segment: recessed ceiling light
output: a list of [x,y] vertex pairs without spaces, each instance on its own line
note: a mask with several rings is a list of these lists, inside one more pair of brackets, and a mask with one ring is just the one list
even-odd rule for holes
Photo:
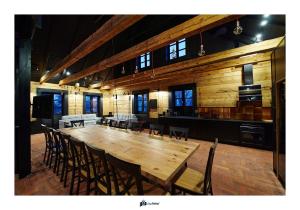
[[271,15],[268,14],[263,15],[264,18],[267,18]]
[[263,20],[262,22],[261,20],[260,26],[264,26],[267,25],[268,21],[269,20]]
[[68,76],[71,74],[68,70],[66,73],[67,77]]
[[260,33],[256,35],[256,42],[260,42],[262,39],[262,34]]

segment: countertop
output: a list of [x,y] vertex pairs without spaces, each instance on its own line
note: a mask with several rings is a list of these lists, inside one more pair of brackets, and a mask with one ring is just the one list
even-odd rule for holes
[[235,122],[252,123],[273,123],[273,121],[271,120],[246,120],[242,119],[224,118],[207,118],[201,117],[183,116],[160,116],[160,118],[177,119],[181,119],[198,120],[216,121],[222,121]]

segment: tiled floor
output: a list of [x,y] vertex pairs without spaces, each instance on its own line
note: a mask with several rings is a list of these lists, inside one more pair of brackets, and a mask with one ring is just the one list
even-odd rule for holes
[[[272,152],[268,151],[222,144],[218,144],[215,156],[212,175],[213,189],[215,195],[284,195],[285,191],[274,174],[272,168]],[[15,195],[64,195],[68,194],[68,188],[63,188],[62,183],[59,182],[59,178],[42,163],[44,148],[44,136],[41,134],[31,135],[32,149],[32,175],[20,180],[16,178],[15,183]],[[188,162],[188,167],[190,167],[204,172],[206,164],[210,142],[195,140],[189,140],[199,142],[200,146]]]

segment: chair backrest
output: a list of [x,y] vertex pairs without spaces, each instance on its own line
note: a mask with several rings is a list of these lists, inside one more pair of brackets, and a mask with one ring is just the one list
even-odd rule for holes
[[128,195],[132,194],[131,188],[132,189],[135,185],[136,189],[136,193],[135,191],[134,194],[140,195],[144,194],[142,182],[141,169],[140,165],[135,164],[127,162],[123,160],[121,160],[109,154],[106,154],[110,167],[112,172],[115,189],[117,195],[123,195],[127,194]]
[[55,143],[55,146],[58,152],[61,152],[62,149],[60,144],[60,140],[61,136],[60,137],[60,132],[54,129],[50,129],[52,130],[52,136]]
[[149,134],[153,134],[152,133],[156,135],[160,135],[163,136],[164,129],[164,125],[158,124],[150,124],[149,127]]
[[171,139],[173,135],[174,135],[176,139],[181,139],[183,136],[187,142],[188,135],[189,129],[190,128],[186,128],[180,127],[170,126],[169,129],[169,135]]
[[79,126],[84,127],[84,120],[72,120],[74,121],[70,121],[72,127],[81,127]]
[[55,141],[53,135],[53,128],[47,127],[46,125],[45,129],[46,127],[46,132],[48,144],[50,148],[52,148],[56,146]]
[[107,188],[105,193],[100,187],[99,189],[102,193],[103,194],[111,195],[111,182],[109,172],[108,164],[106,158],[105,151],[86,144],[86,145],[91,163],[93,172],[94,172],[96,180],[96,186],[99,182],[103,187]]
[[71,153],[70,155],[71,151],[69,149],[69,142],[71,137],[72,136],[61,133],[59,133],[60,137],[60,141],[61,151],[64,155],[64,156],[67,160],[70,156],[71,158]]
[[204,180],[204,184],[203,193],[207,195],[210,191],[211,187],[211,176],[213,163],[215,152],[218,142],[218,138],[216,138],[215,141],[215,143],[210,147],[209,154],[206,167]]
[[42,124],[41,123],[41,128],[44,134],[45,138],[46,144],[49,145],[49,139],[48,139],[49,137],[48,133],[48,129],[46,125]]
[[114,127],[118,127],[118,121],[111,119],[109,123],[109,126]]
[[87,176],[89,179],[91,174],[90,170],[88,158],[87,151],[85,147],[85,143],[81,141],[79,141],[71,137],[70,140],[71,158],[74,164],[78,164],[79,171],[84,170],[86,171],[87,175]]

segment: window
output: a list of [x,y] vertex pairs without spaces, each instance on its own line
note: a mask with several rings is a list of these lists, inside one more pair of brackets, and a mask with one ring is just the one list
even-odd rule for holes
[[187,106],[193,106],[193,90],[189,89],[187,90],[176,90],[174,91],[175,101],[175,105],[176,107]]
[[134,107],[135,107],[134,112],[137,113],[147,113],[148,111],[148,93],[143,92],[145,93],[140,93],[134,94],[134,104],[135,102]]
[[54,115],[61,115],[62,113],[62,95],[60,94],[53,94],[53,97],[54,101],[53,99],[54,107]]
[[174,113],[174,115],[183,116],[194,116],[197,102],[196,101],[196,84],[192,83],[194,84],[188,84],[170,87],[169,89],[171,93],[170,96],[170,102],[171,100],[170,107],[171,109]]
[[62,115],[62,108],[63,110],[62,101],[62,94],[60,93],[46,92],[42,92],[42,95],[53,95],[53,115]]
[[87,95],[85,97],[85,113],[98,113],[98,106],[99,96],[95,96]]
[[169,60],[171,60],[182,57],[186,55],[186,39],[184,38],[176,42],[171,43],[169,46]]
[[147,53],[140,55],[140,69],[147,68],[145,67],[150,67],[151,64],[150,59],[150,52],[147,52]]

